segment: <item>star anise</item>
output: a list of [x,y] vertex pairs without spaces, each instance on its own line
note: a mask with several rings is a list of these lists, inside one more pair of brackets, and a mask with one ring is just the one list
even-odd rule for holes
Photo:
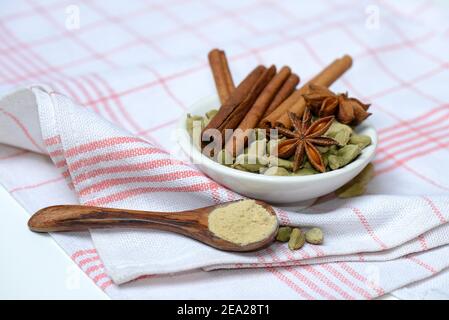
[[303,96],[313,113],[319,117],[324,117],[332,115],[335,115],[339,122],[349,125],[358,125],[372,114],[367,111],[371,104],[365,104],[357,99],[348,97],[348,93],[336,94],[325,87],[312,84],[309,87],[309,92]]
[[326,168],[322,157],[316,146],[328,146],[337,144],[336,140],[322,136],[329,128],[334,120],[333,116],[322,118],[312,123],[312,116],[308,107],[306,108],[302,118],[302,120],[294,113],[289,112],[288,115],[294,127],[294,132],[281,127],[277,128],[279,133],[285,136],[287,139],[278,144],[278,156],[281,158],[290,158],[294,153],[293,171],[295,171],[302,167],[304,162],[304,156],[307,155],[308,160],[315,169],[321,172],[324,172]]

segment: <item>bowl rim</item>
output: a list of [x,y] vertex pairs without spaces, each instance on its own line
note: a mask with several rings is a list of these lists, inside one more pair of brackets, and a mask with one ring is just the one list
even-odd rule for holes
[[357,131],[368,131],[367,135],[371,137],[372,141],[371,145],[362,150],[358,158],[342,168],[318,174],[302,176],[271,176],[255,173],[242,171],[228,167],[217,162],[202,154],[193,144],[189,134],[186,129],[186,118],[189,113],[194,114],[199,112],[195,112],[200,106],[213,101],[217,101],[218,95],[209,95],[198,100],[189,107],[187,112],[183,114],[178,123],[177,127],[179,131],[177,140],[182,149],[190,158],[194,160],[194,164],[203,164],[213,168],[214,171],[227,176],[232,175],[237,175],[241,178],[245,178],[254,180],[258,182],[281,183],[290,183],[294,184],[300,182],[304,183],[311,182],[315,182],[343,175],[352,171],[360,167],[365,167],[374,158],[378,145],[378,134],[374,127],[369,121],[365,121]]

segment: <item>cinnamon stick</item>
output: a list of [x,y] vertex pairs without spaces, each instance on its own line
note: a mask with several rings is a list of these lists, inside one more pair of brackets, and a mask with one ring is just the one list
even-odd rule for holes
[[244,147],[247,139],[245,132],[246,130],[255,128],[259,122],[264,113],[264,112],[279,90],[291,73],[290,67],[283,67],[277,75],[275,66],[271,66],[266,72],[268,78],[271,78],[271,80],[262,91],[248,112],[240,123],[236,130],[231,137],[231,138],[226,144],[226,149],[234,155],[239,154]]
[[262,118],[266,117],[272,112],[284,101],[291,95],[300,81],[300,77],[293,73],[292,73],[283,84],[276,95],[271,103],[265,111],[265,112]]
[[221,104],[224,104],[231,94],[235,88],[235,87],[226,57],[224,50],[214,49],[209,52],[208,57],[209,62],[212,72],[217,90],[220,100]]
[[264,66],[258,66],[247,76],[231,94],[224,104],[220,108],[218,112],[204,129],[202,134],[209,129],[216,129],[220,131],[222,137],[224,138],[225,129],[235,129],[239,124],[255,101],[259,94],[271,79],[270,75]]
[[266,127],[270,127],[281,126],[287,128],[291,128],[291,123],[288,116],[288,112],[296,113],[300,117],[305,109],[306,104],[303,95],[307,93],[311,83],[323,86],[328,87],[350,68],[352,64],[352,57],[346,55],[341,58],[335,60],[317,75],[309,81],[302,87],[298,90],[292,93],[288,99],[287,99],[277,108],[270,114],[262,120],[262,124]]

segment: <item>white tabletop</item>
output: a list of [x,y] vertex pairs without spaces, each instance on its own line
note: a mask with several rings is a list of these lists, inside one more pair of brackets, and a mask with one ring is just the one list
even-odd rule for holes
[[[0,226],[0,299],[108,299],[107,295],[92,282],[72,261],[50,236],[30,232],[26,226],[29,215],[7,192],[4,188],[0,185],[0,208],[2,219]],[[44,255],[45,260],[41,259]]]

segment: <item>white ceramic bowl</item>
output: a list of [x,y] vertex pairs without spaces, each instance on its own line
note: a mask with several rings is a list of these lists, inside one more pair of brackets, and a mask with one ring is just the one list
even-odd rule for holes
[[[363,150],[361,154],[356,160],[344,167],[334,171],[308,176],[267,176],[259,174],[240,171],[220,164],[203,155],[197,148],[193,147],[190,137],[186,129],[186,125],[185,117],[182,117],[179,123],[178,132],[178,142],[185,153],[189,155],[190,159],[207,175],[217,182],[230,189],[242,195],[267,202],[277,204],[291,204],[316,198],[325,195],[334,191],[348,182],[362,171],[374,158],[378,140],[376,132],[374,128],[365,122],[357,130],[358,133],[370,136],[372,140],[372,144]],[[220,104],[217,96],[212,96],[200,100],[191,107],[189,112],[194,115],[202,115],[209,110],[218,108]]]

